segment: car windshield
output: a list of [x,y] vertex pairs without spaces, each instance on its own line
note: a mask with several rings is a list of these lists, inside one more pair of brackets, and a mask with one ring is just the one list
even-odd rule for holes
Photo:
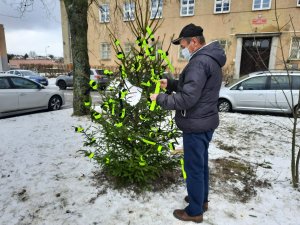
[[229,87],[232,86],[242,80],[248,77],[249,77],[249,75],[245,75],[243,76],[238,79],[234,79],[225,85],[225,87]]

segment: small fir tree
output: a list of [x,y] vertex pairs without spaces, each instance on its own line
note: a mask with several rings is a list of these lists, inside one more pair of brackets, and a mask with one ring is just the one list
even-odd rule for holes
[[[132,45],[129,55],[125,53],[121,43],[111,31],[111,39],[118,61],[119,70],[113,83],[105,92],[101,92],[102,102],[101,109],[99,109],[90,102],[85,102],[86,106],[90,108],[92,121],[96,124],[93,129],[89,129],[85,130],[81,127],[76,127],[76,131],[84,133],[85,137],[85,141],[84,145],[91,148],[83,150],[84,154],[90,158],[96,160],[101,166],[106,174],[116,177],[118,181],[127,184],[145,185],[157,179],[166,170],[173,170],[178,164],[178,156],[171,154],[177,141],[176,139],[180,134],[174,124],[171,112],[162,109],[153,101],[152,103],[149,97],[151,93],[158,93],[165,90],[160,90],[160,80],[166,70],[174,71],[168,57],[168,52],[158,47],[159,40],[154,35],[161,23],[161,20],[150,20],[150,11],[146,9],[146,14],[142,13],[140,1],[135,1],[138,6],[135,15],[135,21],[129,22],[129,26],[135,37],[135,45]],[[91,80],[90,84],[93,89],[97,89],[97,83]],[[113,75],[112,71],[105,70],[105,74]]]

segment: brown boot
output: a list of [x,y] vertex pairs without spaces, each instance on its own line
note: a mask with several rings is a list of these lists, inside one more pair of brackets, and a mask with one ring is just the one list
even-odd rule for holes
[[[206,212],[208,209],[208,202],[205,202],[203,205],[203,212]],[[187,196],[185,196],[184,200],[188,203],[189,203],[189,197]]]
[[174,217],[180,220],[185,221],[191,221],[197,223],[202,223],[203,221],[203,215],[194,216],[190,216],[186,213],[184,209],[175,209],[173,213]]

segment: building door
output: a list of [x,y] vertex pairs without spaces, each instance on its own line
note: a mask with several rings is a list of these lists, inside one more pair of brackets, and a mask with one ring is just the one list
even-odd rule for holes
[[272,38],[270,37],[263,37],[255,38],[257,37],[254,37],[250,38],[243,38],[242,53],[241,59],[240,76],[248,74],[252,72],[260,71],[264,71],[268,70],[270,57]]

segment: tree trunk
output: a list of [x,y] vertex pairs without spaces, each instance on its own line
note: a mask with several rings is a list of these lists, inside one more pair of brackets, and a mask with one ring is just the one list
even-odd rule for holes
[[64,0],[65,7],[67,12],[70,29],[71,39],[71,43],[73,66],[73,83],[74,87],[73,92],[73,115],[80,116],[89,114],[89,107],[85,107],[84,102],[88,102],[90,98],[89,88],[90,72],[89,60],[88,56],[87,43],[87,36],[88,24],[87,22],[88,0]]

